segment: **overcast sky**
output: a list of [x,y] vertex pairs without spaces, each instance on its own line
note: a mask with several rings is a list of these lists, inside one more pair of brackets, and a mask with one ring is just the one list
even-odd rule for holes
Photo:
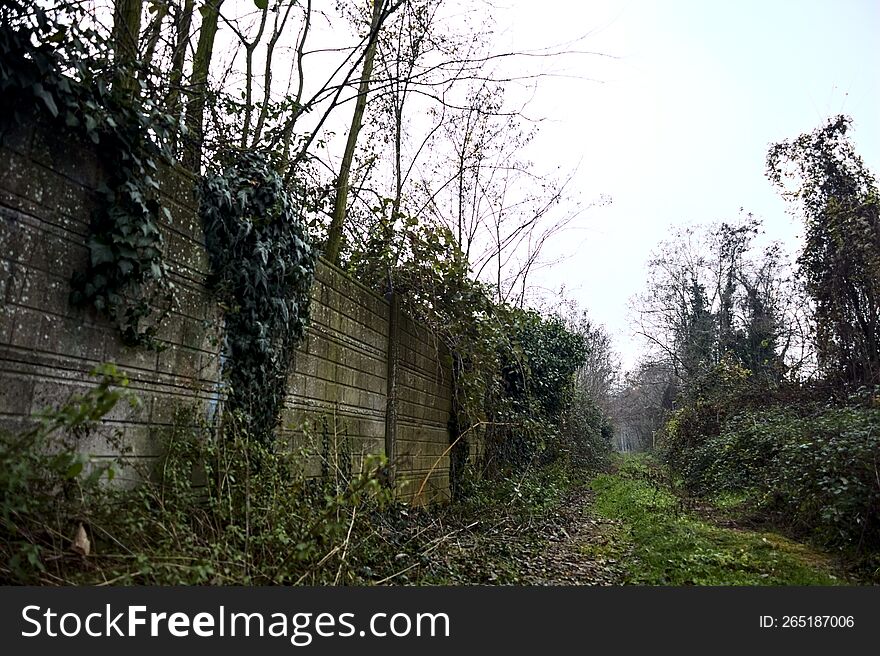
[[880,25],[879,0],[740,0],[734,3],[694,0],[590,0],[506,0],[508,8],[498,8],[499,44],[522,50],[562,42],[589,33],[579,47],[615,57],[574,56],[548,63],[545,70],[574,76],[544,79],[528,112],[545,119],[529,155],[541,169],[578,167],[576,188],[585,202],[607,193],[614,200],[610,206],[590,210],[578,222],[578,227],[551,247],[572,257],[537,274],[534,282],[556,290],[564,283],[568,293],[611,331],[625,366],[634,365],[641,346],[632,336],[628,321],[628,300],[644,287],[646,263],[652,248],[670,232],[670,226],[736,218],[740,208],[764,218],[768,238],[782,240],[794,250],[801,228],[763,175],[768,144],[814,129],[826,116],[843,112],[853,116],[857,148],[871,170],[880,171],[880,53],[877,36]]

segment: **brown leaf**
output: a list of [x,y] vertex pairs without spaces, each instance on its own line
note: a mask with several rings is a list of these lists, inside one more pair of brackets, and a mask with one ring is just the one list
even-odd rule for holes
[[82,556],[88,556],[90,552],[90,541],[82,523],[79,523],[72,544],[72,550]]

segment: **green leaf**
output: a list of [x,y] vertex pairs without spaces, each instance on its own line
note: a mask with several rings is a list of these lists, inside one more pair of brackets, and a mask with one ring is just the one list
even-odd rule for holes
[[101,264],[113,262],[115,258],[114,251],[110,245],[94,240],[92,240],[89,245],[90,253],[90,258],[92,266],[98,266]]
[[82,461],[76,461],[68,468],[65,474],[66,478],[71,479],[76,477],[82,472],[84,465]]
[[65,38],[68,30],[66,26],[60,25],[62,26],[58,26],[58,30],[46,40],[53,43],[58,43],[62,42]]
[[53,117],[58,117],[58,109],[53,97],[43,86],[41,83],[36,83],[33,88],[33,91],[36,96],[41,99],[46,106]]
[[254,3],[257,8],[263,10],[267,9],[268,5],[268,0],[254,0]]

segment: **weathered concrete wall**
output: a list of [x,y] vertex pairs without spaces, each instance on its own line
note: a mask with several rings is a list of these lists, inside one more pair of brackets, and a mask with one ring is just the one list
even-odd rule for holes
[[[204,285],[208,265],[190,177],[178,170],[163,177],[161,197],[173,217],[163,227],[168,265],[177,290],[178,306],[162,326],[158,336],[169,346],[160,352],[124,347],[111,323],[93,311],[74,308],[68,302],[71,276],[87,263],[86,232],[102,171],[92,151],[43,129],[15,129],[11,134],[0,129],[4,137],[0,152],[0,427],[18,431],[33,413],[60,402],[91,384],[88,372],[101,362],[114,361],[130,376],[132,388],[143,401],[141,409],[118,408],[107,419],[107,428],[120,431],[133,459],[155,457],[159,432],[171,425],[177,409],[195,402],[209,415],[218,399],[220,316]],[[397,438],[389,443],[403,495],[412,496],[428,478],[419,502],[448,497],[448,419],[451,406],[451,382],[443,349],[426,329],[404,316],[396,317],[397,341],[390,339],[392,308],[388,302],[323,261],[318,266],[313,292],[311,325],[294,358],[281,432],[298,444],[331,445],[350,454],[355,469],[366,453],[383,453],[388,431]],[[389,373],[394,367],[389,354],[397,354],[396,422],[388,425]],[[113,449],[99,433],[84,447],[97,455],[114,455]],[[307,468],[317,475],[322,456],[315,456]]]

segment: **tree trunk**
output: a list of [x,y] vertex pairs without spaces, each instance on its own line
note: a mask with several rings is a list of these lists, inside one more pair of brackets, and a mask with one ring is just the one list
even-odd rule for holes
[[132,93],[136,88],[136,81],[132,67],[138,57],[138,40],[141,24],[142,0],[116,0],[114,6],[114,23],[111,37],[114,51],[114,61],[118,69],[116,77],[116,85],[118,90],[125,94]]
[[[183,80],[183,72],[186,49],[189,42],[189,32],[194,11],[195,0],[185,0],[183,6],[178,8],[175,18],[176,39],[174,52],[172,53],[171,70],[169,81],[169,92],[166,101],[167,111],[176,118],[180,118],[180,90]],[[177,132],[173,136],[172,149],[177,153]]]
[[201,8],[202,22],[190,80],[189,97],[185,122],[189,135],[189,142],[184,155],[184,165],[196,173],[200,170],[203,136],[204,111],[208,77],[218,25],[219,13],[223,0],[206,0]]
[[370,80],[372,73],[378,35],[378,31],[384,0],[373,0],[373,7],[369,37],[357,98],[339,175],[337,179],[335,203],[324,256],[333,263],[338,264],[341,246],[343,226],[346,215],[350,173],[359,132],[362,126]]

